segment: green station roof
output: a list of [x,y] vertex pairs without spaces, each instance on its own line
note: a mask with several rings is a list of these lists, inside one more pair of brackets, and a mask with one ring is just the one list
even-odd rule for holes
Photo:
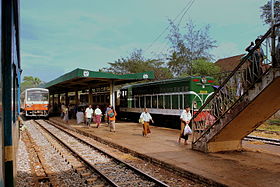
[[111,73],[103,72],[89,71],[91,70],[81,69],[78,68],[57,78],[47,83],[46,83],[44,87],[50,90],[50,93],[64,93],[67,91],[69,92],[77,90],[81,90],[91,88],[102,87],[109,86],[111,81],[114,81],[114,84],[117,85],[125,84],[126,83],[150,79],[148,80],[154,79],[154,72],[150,71],[150,72],[137,73],[133,74],[127,74],[119,75]]

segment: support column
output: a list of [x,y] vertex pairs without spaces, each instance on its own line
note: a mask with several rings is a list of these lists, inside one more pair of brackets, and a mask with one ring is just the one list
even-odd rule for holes
[[68,92],[65,92],[65,103],[67,107],[69,104]]
[[88,101],[91,106],[93,104],[92,97],[92,88],[89,88]]
[[75,103],[78,107],[79,103],[79,100],[78,91],[76,89],[75,94]]
[[114,82],[113,79],[110,83],[110,103],[115,109],[115,103],[114,88]]
[[58,102],[58,106],[60,106],[61,102],[60,98],[60,94],[58,94],[58,100],[57,98]]
[[53,94],[52,97],[52,106],[54,106],[55,100],[55,94]]

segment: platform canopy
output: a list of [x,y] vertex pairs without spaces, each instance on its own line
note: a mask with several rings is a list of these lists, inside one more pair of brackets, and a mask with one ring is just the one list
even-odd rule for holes
[[154,79],[154,72],[147,72],[131,74],[127,74],[119,75],[111,73],[103,72],[89,71],[91,70],[81,69],[78,68],[57,78],[47,83],[46,82],[45,88],[49,89],[50,93],[52,94],[56,94],[75,91],[80,90],[92,88],[103,87],[113,84],[114,86],[128,83],[138,81],[150,79]]

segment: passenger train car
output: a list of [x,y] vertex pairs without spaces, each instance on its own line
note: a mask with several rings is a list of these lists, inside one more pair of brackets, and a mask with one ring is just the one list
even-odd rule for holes
[[27,117],[46,117],[48,116],[49,96],[49,91],[48,89],[38,88],[31,88],[27,89],[22,93],[21,102],[22,109],[24,110],[24,115]]
[[197,111],[202,104],[207,100],[214,91],[213,87],[214,79],[210,77],[191,76],[189,77],[176,79],[164,80],[152,82],[144,83],[123,87],[120,91],[120,102],[119,111],[122,118],[128,118],[134,120],[138,120],[143,108],[147,108],[152,115],[156,124],[157,125],[164,126],[172,128],[179,128],[179,117],[185,106],[190,106],[193,112]]
[[0,152],[0,186],[14,186],[16,177],[15,160],[18,139],[19,137],[19,122],[18,118],[19,112],[20,85],[21,73],[20,54],[19,13],[19,0],[0,0],[0,27],[1,31],[0,40],[1,44],[0,47],[1,51],[0,56],[1,62],[0,75],[1,73],[0,84]]

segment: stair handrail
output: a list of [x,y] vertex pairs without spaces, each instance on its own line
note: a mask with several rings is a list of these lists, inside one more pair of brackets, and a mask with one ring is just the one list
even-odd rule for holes
[[[199,109],[193,116],[191,120],[192,123],[194,120],[217,95],[224,87],[235,74],[235,73],[239,71],[239,70],[253,54],[256,49],[260,47],[262,43],[272,32],[276,27],[280,26],[280,24],[277,24],[272,27],[262,36],[260,40],[249,52],[246,56],[242,58],[240,62],[228,76],[216,90],[204,103]],[[215,125],[215,123],[212,124],[207,128],[195,142],[192,143],[195,143],[201,139],[205,133],[207,133],[211,128],[211,127]],[[215,121],[220,120],[218,119],[214,121],[217,122]]]

